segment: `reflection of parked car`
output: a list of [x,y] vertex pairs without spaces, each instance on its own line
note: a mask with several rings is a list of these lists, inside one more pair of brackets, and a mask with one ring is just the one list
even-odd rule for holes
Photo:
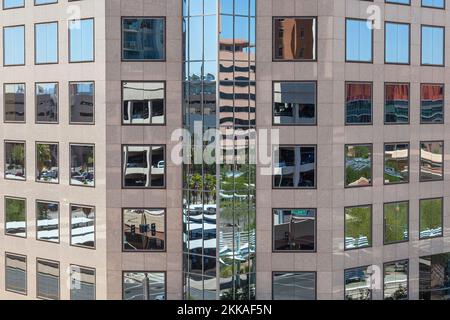
[[41,176],[43,177],[41,178],[48,179],[55,179],[59,176],[58,175],[57,171],[51,170],[53,171],[47,171],[43,172]]
[[80,181],[86,181],[93,180],[94,176],[93,173],[88,172],[84,172],[82,173],[76,173],[72,176],[72,180],[73,179]]
[[163,160],[161,161],[159,161],[157,165],[157,168],[165,168],[165,161]]
[[347,284],[352,283],[365,281],[365,275],[363,270],[361,269],[358,269],[354,270],[350,270],[346,272],[346,282]]

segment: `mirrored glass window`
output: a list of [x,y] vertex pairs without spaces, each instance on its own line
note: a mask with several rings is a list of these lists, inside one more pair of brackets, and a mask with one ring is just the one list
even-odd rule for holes
[[25,122],[25,97],[26,99],[25,90],[25,84],[4,84],[4,122]]
[[273,47],[275,60],[316,60],[316,49],[317,33],[316,18],[308,18],[297,17],[293,18],[274,18],[274,42]]
[[163,188],[165,185],[165,172],[166,168],[165,157],[165,146],[130,146],[123,146],[123,187],[128,188]]
[[26,157],[25,142],[5,142],[5,166],[4,170],[5,174],[5,179],[9,180],[13,180],[26,181]]
[[372,62],[373,46],[372,48],[373,42],[372,37],[373,33],[371,28],[369,28],[370,23],[366,20],[350,19],[346,19],[346,61],[355,62]]
[[77,246],[89,248],[95,248],[95,208],[93,207],[74,205],[70,205],[70,219],[71,229],[70,233],[72,246]]
[[3,9],[9,9],[16,8],[20,8],[25,6],[25,0],[3,0]]
[[315,251],[316,237],[316,209],[273,209],[273,251]]
[[444,84],[421,84],[421,109],[420,113],[421,117],[421,123],[423,124],[444,123]]
[[165,223],[165,209],[124,209],[123,212],[123,247],[123,251],[164,251],[165,249],[166,236],[165,231],[166,228]]
[[93,145],[70,145],[71,173],[70,184],[78,186],[95,187],[95,149]]
[[123,300],[166,300],[165,273],[159,272],[123,272]]
[[74,265],[70,265],[70,300],[78,300],[87,301],[96,299],[96,271],[97,270],[93,269]]
[[58,22],[52,22],[50,23],[43,23],[35,24],[35,64],[45,64],[58,63]]
[[400,202],[386,203],[384,205],[384,244],[388,244],[395,243],[404,242],[409,240],[409,201],[404,201]]
[[448,300],[448,279],[450,279],[450,253],[443,253],[430,256],[420,257],[419,274],[419,300]]
[[385,22],[385,63],[404,64],[409,64],[410,54],[410,24],[399,23]]
[[122,21],[122,56],[123,60],[165,60],[165,20],[162,18],[124,18]]
[[312,272],[275,272],[273,275],[273,294],[273,300],[316,300],[316,273]]
[[438,8],[442,9],[445,8],[445,0],[422,0],[422,2],[421,2],[423,7],[429,7]]
[[5,66],[25,65],[25,26],[20,26],[4,27],[3,32],[3,62]]
[[36,238],[39,240],[57,243],[59,243],[60,239],[60,215],[59,204],[55,202],[37,201],[36,204]]
[[372,83],[346,83],[346,102],[345,111],[346,123],[347,125],[358,124],[372,124],[372,105],[373,101],[372,90]]
[[59,183],[59,165],[58,144],[54,143],[36,143],[36,182],[55,183]]
[[27,258],[24,256],[7,253],[5,253],[5,290],[26,295],[27,293]]
[[372,186],[372,144],[368,145],[345,145],[345,187],[357,187]]
[[384,184],[409,183],[409,143],[389,143],[384,145]]
[[70,104],[70,124],[94,124],[95,114],[95,87],[94,82],[72,82],[69,84]]
[[369,272],[369,267],[365,267],[361,267],[349,269],[345,270],[344,274],[345,280],[345,300],[372,300],[372,292],[371,275]]
[[392,83],[385,85],[385,124],[409,124],[409,119],[410,89],[409,84],[404,84]]
[[57,123],[59,120],[58,113],[59,101],[59,88],[58,83],[37,83],[35,87],[36,113],[36,123]]
[[372,246],[372,206],[368,205],[366,206],[349,207],[345,208],[345,250],[358,249]]
[[392,262],[384,264],[384,300],[404,300],[408,299],[408,275],[409,263],[408,259],[403,261]]
[[406,4],[408,5],[410,4],[410,0],[385,0],[386,3],[402,4]]
[[60,290],[60,267],[58,262],[38,259],[36,269],[37,284],[36,291],[37,298],[48,300],[59,300]]
[[274,118],[273,120],[275,125],[312,125],[316,124],[316,82],[274,82],[274,104],[273,108]]
[[5,197],[5,234],[7,235],[19,237],[26,238],[27,234],[27,220],[26,203],[26,199],[7,197]]
[[420,142],[420,181],[438,181],[443,179],[443,155],[444,141],[437,141],[435,142]]
[[420,200],[420,214],[419,227],[420,231],[419,238],[422,239],[432,238],[439,237],[443,236],[443,198],[436,198],[432,199],[424,199]]
[[83,19],[81,20],[75,20],[69,21],[69,62],[94,62],[94,19]]
[[160,125],[165,123],[165,84],[162,82],[123,82],[122,86],[123,94],[123,124],[140,125]]
[[444,45],[445,31],[444,27],[428,26],[422,25],[421,34],[421,61],[422,65],[435,65],[440,66],[444,65],[445,49]]
[[316,146],[280,146],[275,151],[277,154],[275,158],[279,161],[274,164],[273,187],[276,188],[314,188],[316,185]]

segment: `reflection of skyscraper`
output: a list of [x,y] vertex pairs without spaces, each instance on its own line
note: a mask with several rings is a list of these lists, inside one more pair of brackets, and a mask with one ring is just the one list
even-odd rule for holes
[[282,18],[284,19],[275,19],[274,50],[274,55],[277,58],[292,59],[306,59],[311,60],[315,59],[315,19]]
[[[244,138],[254,131],[255,125],[256,97],[255,74],[255,12],[250,12],[250,7],[228,11],[226,7],[220,7],[220,17],[215,10],[206,13],[207,8],[192,2],[189,7],[185,2],[185,47],[185,88],[184,124],[192,133],[196,122],[202,124],[204,129],[215,128],[221,131],[223,140],[219,146],[220,152],[216,156],[224,156],[225,164],[197,164],[185,165],[184,180],[184,280],[185,299],[254,299],[255,292],[255,167],[249,163],[249,143]],[[203,33],[204,41],[198,40],[203,36],[198,34],[199,29]],[[218,18],[220,28],[215,24]]]

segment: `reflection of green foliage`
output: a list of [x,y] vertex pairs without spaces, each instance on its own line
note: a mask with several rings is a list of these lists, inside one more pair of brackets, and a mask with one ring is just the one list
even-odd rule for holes
[[7,222],[12,221],[24,221],[26,220],[25,213],[25,201],[20,199],[11,199],[7,198],[5,200],[6,220]]
[[408,202],[402,202],[400,203],[393,203],[385,204],[384,209],[385,233],[385,242],[389,243],[402,241],[407,239],[405,233],[408,229]]
[[24,145],[22,144],[14,144],[14,146],[12,147],[10,155],[12,164],[19,165],[24,165],[25,153]]
[[37,144],[36,148],[37,156],[37,166],[39,177],[40,178],[41,173],[48,164],[49,163],[51,163],[51,152],[50,145],[46,144]]
[[360,179],[361,178],[365,178],[369,180],[370,182],[371,178],[371,169],[370,167],[366,167],[362,170],[354,170],[354,169],[350,167],[346,167],[346,181],[347,185],[348,185]]
[[372,222],[371,211],[371,207],[353,207],[351,208],[346,208],[345,213],[345,237],[349,237],[358,238],[361,236],[366,236],[370,245],[372,241],[371,222]]
[[432,229],[436,229],[442,226],[442,199],[438,198],[439,199],[428,199],[420,201],[420,232]]

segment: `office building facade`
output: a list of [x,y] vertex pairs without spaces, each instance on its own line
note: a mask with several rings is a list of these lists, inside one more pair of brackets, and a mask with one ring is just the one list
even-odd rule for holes
[[[263,299],[323,300],[328,299],[447,299],[450,270],[448,169],[447,87],[449,10],[444,0],[78,0],[3,0],[0,12],[0,134],[2,138],[0,150],[0,299],[248,300]],[[264,140],[263,133],[280,138],[275,146]],[[262,150],[271,157],[269,163],[262,161]]]

